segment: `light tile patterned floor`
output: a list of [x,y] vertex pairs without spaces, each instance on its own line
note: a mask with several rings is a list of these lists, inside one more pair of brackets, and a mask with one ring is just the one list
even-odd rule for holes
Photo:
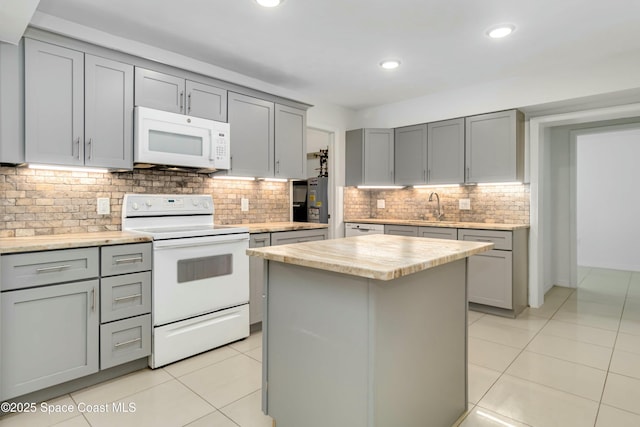
[[[469,311],[469,411],[459,425],[463,427],[513,426],[548,427],[609,427],[640,426],[640,273],[585,268],[580,270],[580,284],[577,290],[555,287],[546,294],[544,307],[528,310],[514,320]],[[113,402],[135,403],[136,413],[60,413],[49,415],[40,413],[0,418],[0,426],[56,426],[63,427],[110,426],[271,427],[271,419],[261,413],[261,333],[256,333],[247,339],[156,370],[144,370],[61,397],[48,403],[64,405],[102,405]]]

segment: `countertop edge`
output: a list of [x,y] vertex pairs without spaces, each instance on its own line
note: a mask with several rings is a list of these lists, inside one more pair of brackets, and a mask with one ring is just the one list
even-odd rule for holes
[[477,229],[511,231],[521,229],[530,229],[530,224],[491,223],[460,222],[450,221],[452,222],[445,222],[413,220],[389,219],[355,218],[357,219],[345,219],[344,223],[384,224],[431,227],[450,228]]
[[129,232],[99,232],[56,235],[50,235],[23,237],[14,237],[0,238],[0,254],[6,254],[41,251],[106,246],[124,244],[152,242],[151,238],[143,235]]

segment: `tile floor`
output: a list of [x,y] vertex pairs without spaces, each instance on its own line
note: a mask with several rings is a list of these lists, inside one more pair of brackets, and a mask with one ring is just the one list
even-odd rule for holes
[[[514,320],[469,311],[469,410],[458,426],[467,427],[504,426],[563,427],[578,426],[611,427],[640,426],[640,273],[584,268],[580,270],[580,283],[577,290],[555,287],[546,294],[544,307],[527,310]],[[244,340],[157,370],[144,370],[55,399],[48,405],[73,405],[75,412],[48,415],[41,412],[0,418],[0,426],[56,426],[60,427],[111,426],[271,427],[271,419],[260,412],[261,363],[261,334],[257,333]],[[86,410],[113,402],[135,405],[135,413],[97,413]],[[78,413],[78,404],[88,408]]]

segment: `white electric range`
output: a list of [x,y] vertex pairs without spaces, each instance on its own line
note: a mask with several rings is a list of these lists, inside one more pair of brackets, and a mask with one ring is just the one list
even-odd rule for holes
[[142,233],[153,238],[152,302],[152,354],[149,359],[149,366],[155,368],[249,336],[249,262],[246,253],[249,241],[249,230],[243,227],[214,225],[214,205],[211,195],[164,195],[126,194],[123,201],[122,226],[123,230]]

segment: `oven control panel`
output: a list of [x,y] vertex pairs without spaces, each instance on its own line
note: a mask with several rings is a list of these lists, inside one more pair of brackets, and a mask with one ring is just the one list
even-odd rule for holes
[[214,210],[212,195],[163,195],[141,194],[125,194],[123,204],[123,214],[128,217],[143,216],[184,215],[212,215]]

